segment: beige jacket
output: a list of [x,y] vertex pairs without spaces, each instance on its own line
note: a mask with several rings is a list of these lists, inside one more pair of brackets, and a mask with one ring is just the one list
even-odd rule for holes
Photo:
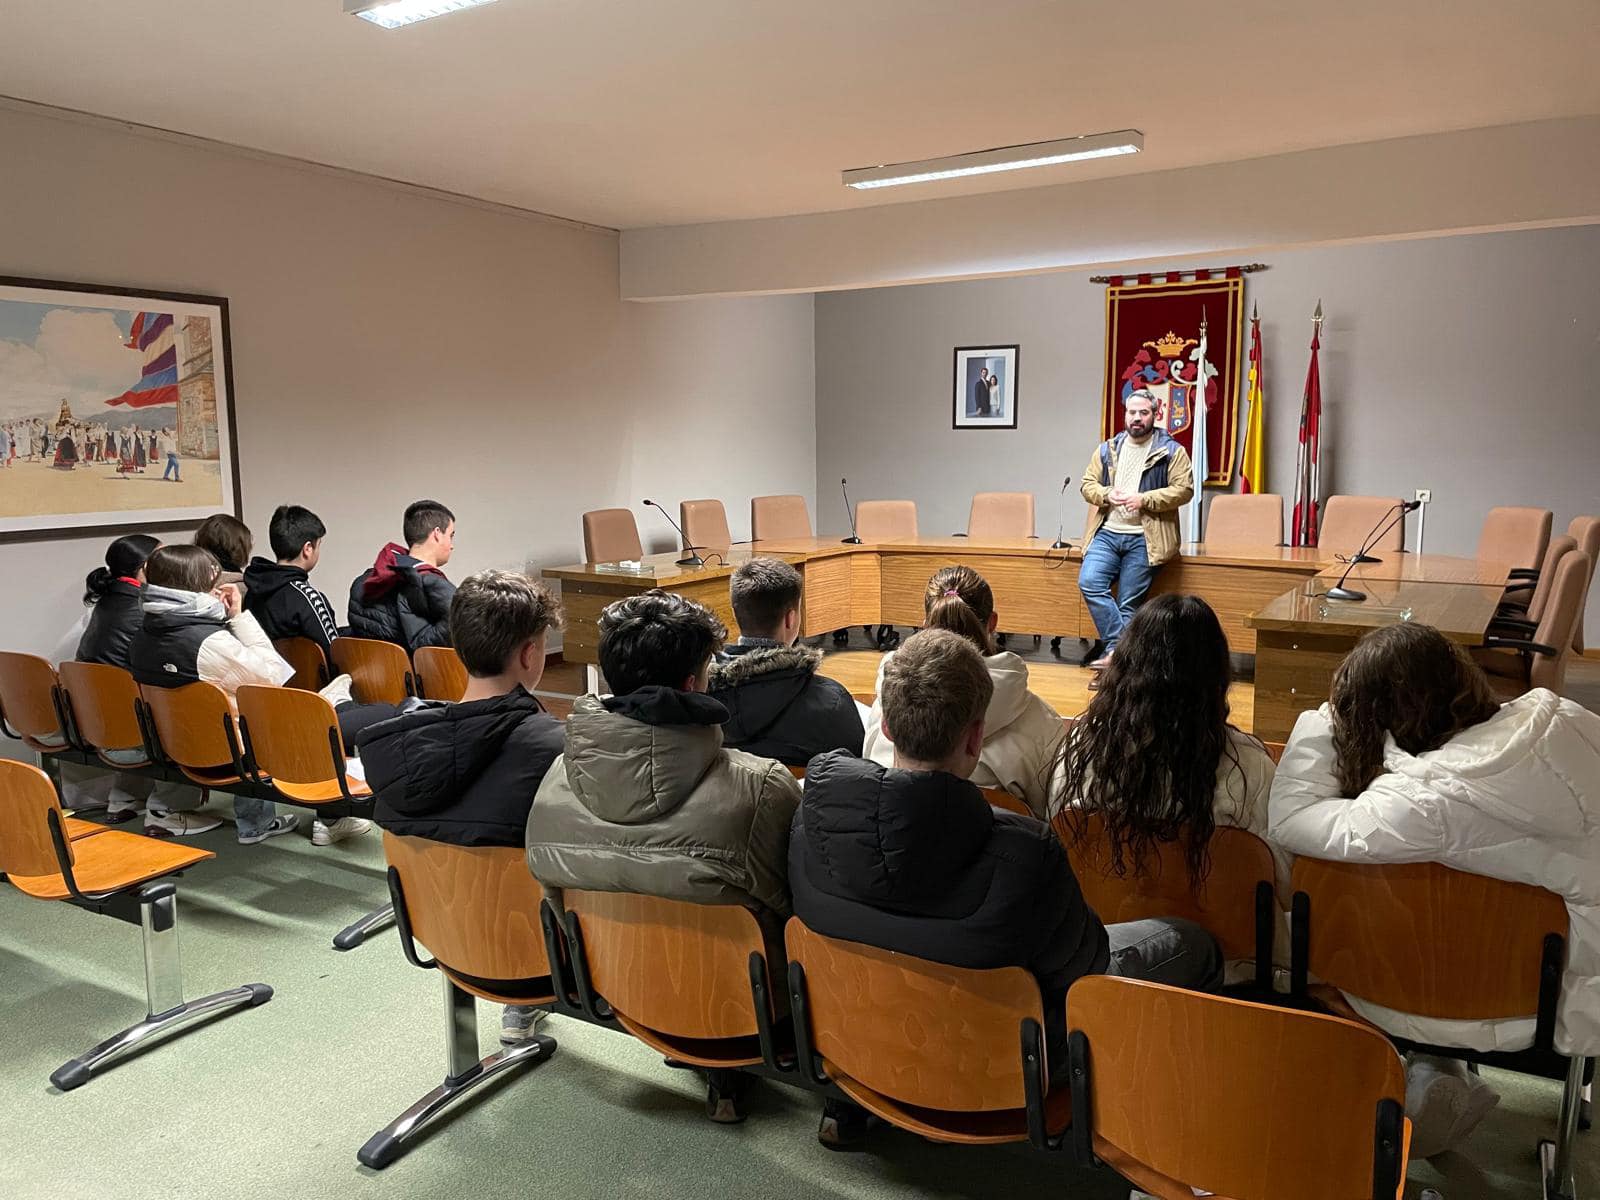
[[[1064,732],[1062,717],[1047,703],[1028,689],[1028,664],[1013,652],[1002,652],[984,658],[995,691],[985,714],[984,743],[980,760],[969,781],[980,787],[1002,789],[1023,800],[1034,814],[1043,820],[1047,807],[1051,765]],[[863,756],[885,767],[893,767],[894,745],[883,732],[881,699],[875,699],[867,724]],[[881,698],[884,668],[893,656],[892,652],[881,659],[876,690]]]
[[[1142,504],[1140,513],[1149,564],[1156,568],[1177,554],[1180,541],[1179,511],[1194,495],[1193,467],[1186,451],[1173,439],[1158,428],[1152,435],[1155,440],[1149,451],[1141,481]],[[1098,446],[1085,469],[1079,491],[1090,507],[1084,537],[1085,547],[1111,513],[1109,496],[1115,476],[1118,453],[1127,435],[1124,431]]]

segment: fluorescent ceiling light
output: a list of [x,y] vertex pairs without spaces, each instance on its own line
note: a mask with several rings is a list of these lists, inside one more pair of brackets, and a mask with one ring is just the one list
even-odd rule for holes
[[493,0],[344,0],[345,12],[387,29],[398,28],[415,22],[445,15],[455,11],[493,2]]
[[1143,144],[1142,133],[1134,129],[1027,144],[920,161],[848,170],[841,173],[842,182],[851,188],[866,189],[895,186],[1053,165],[1081,160],[1118,156],[1140,152]]

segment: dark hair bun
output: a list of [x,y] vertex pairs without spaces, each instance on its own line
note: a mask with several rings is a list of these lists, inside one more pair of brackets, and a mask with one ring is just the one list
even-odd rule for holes
[[100,566],[91,571],[86,577],[84,603],[92,603],[102,597],[116,578],[106,566]]

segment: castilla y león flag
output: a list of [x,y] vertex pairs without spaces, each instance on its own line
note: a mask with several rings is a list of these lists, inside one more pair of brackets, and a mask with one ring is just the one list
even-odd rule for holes
[[1322,317],[1320,303],[1316,313],[1299,430],[1299,443],[1290,546],[1316,546],[1319,534],[1319,467],[1321,404],[1319,363],[1318,358]]
[[179,395],[174,319],[170,313],[139,312],[134,318],[126,348],[140,350],[143,355],[140,381],[123,394],[105,401],[109,405],[126,405],[136,408],[178,403]]

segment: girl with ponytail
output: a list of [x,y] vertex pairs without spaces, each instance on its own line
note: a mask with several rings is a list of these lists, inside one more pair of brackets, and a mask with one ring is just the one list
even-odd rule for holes
[[[1041,820],[1046,814],[1049,768],[1064,732],[1060,714],[1028,688],[1028,666],[1017,654],[997,649],[994,636],[999,623],[991,587],[973,568],[960,565],[940,569],[929,581],[924,597],[925,627],[947,629],[970,641],[981,653],[995,690],[985,714],[984,747],[971,781],[981,787],[1000,788],[1023,800]],[[867,725],[864,756],[885,766],[893,766],[893,745],[883,730],[881,700],[875,700]],[[881,661],[877,688],[881,697],[884,667],[893,656],[891,652]]]

